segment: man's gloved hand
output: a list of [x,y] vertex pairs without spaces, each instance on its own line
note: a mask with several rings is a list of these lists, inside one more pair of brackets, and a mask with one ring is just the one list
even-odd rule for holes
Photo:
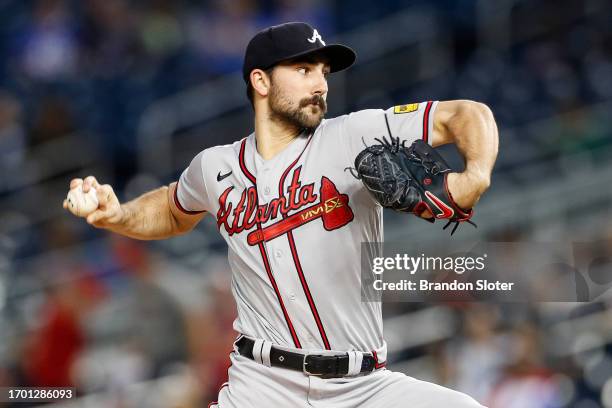
[[420,216],[428,210],[432,217],[424,219],[433,222],[437,219],[449,220],[444,229],[454,222],[453,234],[461,221],[475,225],[470,219],[474,211],[461,209],[454,201],[448,189],[447,182],[447,175],[453,171],[437,151],[422,140],[416,141],[408,148],[396,138],[390,139],[375,139],[380,143],[365,148],[355,159],[355,168],[353,174],[362,181],[366,188],[381,206],[403,212],[408,212]]

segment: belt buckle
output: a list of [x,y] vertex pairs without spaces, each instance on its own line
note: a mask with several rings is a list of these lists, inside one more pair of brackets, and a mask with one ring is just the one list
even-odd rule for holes
[[[303,372],[308,375],[316,376],[324,379],[333,378],[337,378],[344,377],[344,375],[338,373],[338,368],[339,360],[340,356],[332,355],[307,354],[306,354],[303,361]],[[308,365],[309,365],[308,361],[308,357],[314,357],[329,361],[333,360],[335,365],[335,373],[314,373],[308,370]]]
[[308,357],[314,356],[315,357],[322,357],[322,355],[305,354],[303,360],[303,373],[307,375],[318,376],[322,376],[322,374],[318,374],[310,372],[307,367],[308,363],[307,361]]

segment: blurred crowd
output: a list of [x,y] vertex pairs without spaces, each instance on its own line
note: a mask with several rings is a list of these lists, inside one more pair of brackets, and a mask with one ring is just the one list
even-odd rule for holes
[[[499,13],[492,7],[491,18],[480,10],[484,2],[473,0],[450,2],[445,0],[365,2],[306,0],[247,0],[225,1],[49,0],[17,1],[0,1],[0,168],[0,194],[11,184],[6,174],[17,169],[30,149],[73,132],[87,134],[81,138],[114,165],[115,182],[121,184],[136,172],[137,131],[141,114],[154,101],[240,69],[244,48],[251,36],[263,27],[283,21],[306,20],[318,27],[326,38],[407,7],[435,7],[439,22],[453,39],[454,69],[417,88],[388,90],[394,100],[408,100],[413,97],[464,98],[485,102],[491,106],[501,127],[510,128],[559,114],[558,137],[550,138],[536,133],[520,135],[519,152],[529,159],[536,152],[551,155],[561,154],[585,147],[595,149],[607,143],[610,127],[608,118],[581,111],[582,107],[610,100],[612,96],[612,31],[609,21],[611,10],[602,2],[591,11],[583,2],[566,0],[560,5],[551,1],[517,1],[505,29],[513,39],[507,43],[481,40],[489,35]],[[368,102],[356,97],[344,108],[352,110],[364,108]]]
[[[384,91],[393,102],[466,98],[485,102],[493,109],[500,128],[514,131],[502,134],[498,173],[511,175],[531,162],[580,152],[595,156],[611,145],[612,125],[608,110],[594,109],[612,102],[612,6],[604,1],[517,1],[505,21],[501,11],[478,0],[437,1],[209,0],[0,0],[0,245],[0,386],[74,385],[82,395],[107,393],[115,398],[110,406],[157,406],[152,403],[127,403],[130,384],[148,384],[151,396],[165,392],[158,379],[175,378],[182,393],[165,406],[196,407],[215,399],[219,386],[226,381],[235,306],[232,299],[224,245],[194,230],[189,239],[166,244],[142,243],[100,233],[68,216],[34,224],[35,214],[24,211],[28,203],[16,203],[10,199],[31,186],[14,181],[31,173],[47,183],[28,198],[48,205],[48,189],[67,186],[73,171],[48,174],[42,161],[31,167],[30,157],[65,160],[66,152],[47,148],[68,136],[69,147],[102,156],[105,174],[121,195],[138,173],[136,132],[141,115],[153,102],[240,69],[244,47],[255,31],[283,21],[306,20],[328,38],[408,8],[434,7],[439,22],[452,40],[452,68],[409,89],[401,85]],[[451,337],[391,358],[391,365],[424,356],[435,362],[427,375],[434,381],[465,391],[492,408],[612,407],[612,338],[601,335],[612,331],[609,301],[586,305],[502,305],[452,304],[445,307],[456,323]],[[348,111],[372,106],[366,90],[354,88],[355,97],[345,102]],[[603,228],[592,236],[603,241],[602,257],[612,253],[612,230]],[[388,313],[408,313],[427,306],[393,305]],[[507,230],[491,239],[512,240],[526,238]],[[562,326],[565,320],[586,322],[579,331]],[[492,28],[506,29],[507,39],[495,39]],[[545,133],[531,124],[552,120]],[[203,227],[206,234],[215,235],[214,228]]]
[[[191,382],[184,396],[186,405],[173,406],[201,406],[203,402],[214,398],[220,385],[227,380],[228,357],[235,335],[231,327],[236,313],[230,290],[228,265],[217,257],[206,264],[207,279],[201,270],[196,273],[187,271],[143,243],[122,238],[110,237],[88,248],[87,254],[44,261],[45,266],[33,265],[22,270],[28,274],[29,285],[25,283],[20,287],[22,300],[9,306],[10,320],[3,325],[4,331],[0,349],[0,386],[76,386],[79,395],[109,392],[119,399],[129,385],[171,375],[187,375]],[[171,406],[170,401],[160,406]]]
[[[440,379],[447,379],[446,384],[466,392],[489,407],[519,408],[540,407],[574,407],[578,408],[610,406],[610,395],[602,396],[601,389],[611,387],[612,349],[597,330],[574,333],[567,351],[561,343],[568,339],[562,337],[554,327],[562,319],[570,320],[585,312],[579,307],[573,308],[519,307],[506,304],[497,306],[473,304],[461,311],[460,328],[457,334],[439,353],[434,351],[433,355],[440,358]],[[595,310],[604,311],[606,306],[598,305]]]
[[0,1],[0,88],[4,89],[0,100],[2,136],[0,140],[0,152],[11,157],[8,167],[13,170],[26,149],[75,131],[88,131],[88,142],[105,153],[109,160],[116,160],[119,174],[134,172],[135,133],[140,115],[152,101],[226,73],[238,70],[241,66],[244,49],[251,36],[260,29],[276,21],[310,20],[325,32],[334,33],[329,8],[321,1],[270,0],[263,2],[252,0],[220,1],[157,0],[151,1],[109,0],[36,0],[32,1]]

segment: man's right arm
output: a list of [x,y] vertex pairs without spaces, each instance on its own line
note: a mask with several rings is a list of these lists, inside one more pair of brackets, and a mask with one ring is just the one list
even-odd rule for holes
[[134,239],[147,240],[163,239],[183,234],[189,231],[207,214],[203,212],[192,214],[188,214],[180,210],[176,205],[173,199],[177,183],[172,183],[168,186],[164,186],[146,193],[124,204],[120,204],[111,186],[107,184],[101,186],[92,175],[83,180],[79,179],[72,180],[70,185],[71,189],[82,183],[84,193],[92,187],[96,188],[99,204],[98,209],[88,215],[87,222],[95,227],[105,229]]

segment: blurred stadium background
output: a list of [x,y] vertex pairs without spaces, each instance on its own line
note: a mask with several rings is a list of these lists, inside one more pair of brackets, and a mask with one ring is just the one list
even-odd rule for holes
[[[605,266],[612,252],[612,3],[607,0],[438,0],[432,1],[384,0],[230,0],[0,0],[0,386],[77,386],[80,396],[77,407],[199,407],[215,399],[218,388],[226,377],[234,313],[225,246],[209,218],[189,235],[161,242],[136,242],[98,231],[64,212],[61,206],[70,178],[92,174],[113,185],[123,201],[176,179],[195,154],[206,147],[243,138],[251,131],[251,112],[239,70],[245,44],[259,28],[286,21],[303,20],[314,24],[328,41],[334,37],[357,49],[357,66],[330,79],[329,117],[355,110],[435,99],[473,99],[489,104],[500,126],[500,153],[492,186],[477,209],[477,231],[465,226],[456,238],[502,241],[587,241],[590,255]],[[389,345],[391,369],[460,389],[494,408],[612,407],[612,301],[604,292],[597,302],[522,304],[386,304],[385,332]],[[386,212],[385,239],[406,242],[438,239],[447,233],[420,221]],[[600,282],[611,282],[609,266]]]

